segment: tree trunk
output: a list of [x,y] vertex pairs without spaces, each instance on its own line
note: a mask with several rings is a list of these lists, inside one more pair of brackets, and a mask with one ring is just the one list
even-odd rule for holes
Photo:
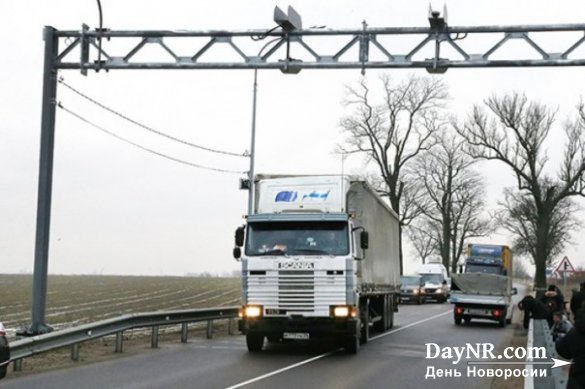
[[534,253],[535,273],[535,286],[538,298],[542,296],[547,287],[546,276],[546,265],[549,251],[547,242],[548,234],[547,235],[548,229],[547,214],[538,218],[536,222],[536,235],[537,237],[535,255]]

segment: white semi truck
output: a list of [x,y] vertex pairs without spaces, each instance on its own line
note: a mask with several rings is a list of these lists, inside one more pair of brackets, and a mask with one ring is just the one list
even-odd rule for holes
[[272,342],[287,340],[309,340],[321,338],[333,338],[350,353],[357,353],[360,343],[367,342],[370,330],[384,331],[392,327],[400,289],[399,242],[398,215],[363,181],[354,181],[344,176],[258,176],[256,188],[256,213],[247,216],[246,224],[236,230],[234,256],[242,263],[242,294],[243,304],[239,316],[239,328],[246,336],[247,347],[251,353],[262,350],[265,338]]

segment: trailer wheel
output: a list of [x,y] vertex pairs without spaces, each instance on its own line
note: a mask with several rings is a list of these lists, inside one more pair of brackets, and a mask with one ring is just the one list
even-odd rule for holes
[[247,333],[246,336],[246,344],[249,352],[258,352],[262,350],[263,345],[264,341],[264,337],[262,334],[252,333]]
[[385,329],[389,329],[393,328],[394,322],[394,306],[393,299],[389,299],[389,304],[388,311],[389,317],[388,315],[387,328]]

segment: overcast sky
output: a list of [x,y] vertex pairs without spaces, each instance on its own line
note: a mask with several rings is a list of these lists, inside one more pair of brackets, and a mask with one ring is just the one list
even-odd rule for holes
[[[240,268],[231,255],[234,231],[246,213],[247,193],[238,190],[239,175],[205,171],[166,160],[110,137],[59,109],[57,115],[49,273],[76,274],[80,273],[174,275],[207,271],[216,273],[229,272]],[[0,273],[32,272],[34,253],[43,59],[42,27],[48,24],[62,30],[79,30],[83,22],[94,28],[99,24],[96,0],[1,0],[0,5],[1,24],[0,108]],[[240,153],[249,149],[252,99],[252,70],[199,71],[129,71],[91,72],[85,78],[76,71],[60,71],[67,83],[122,113],[156,129],[190,141]],[[359,70],[305,70],[295,76],[267,70],[259,72],[256,172],[263,173],[323,174],[341,172],[341,160],[333,151],[342,138],[338,121],[344,114],[344,86],[361,78]],[[287,3],[261,0],[178,1],[102,0],[104,27],[117,30],[178,29],[198,30],[215,29],[235,30],[272,28],[273,5],[292,6],[302,15],[304,27],[325,25],[329,28],[360,28],[364,19],[373,27],[400,27],[427,26],[428,1],[321,1],[310,0]],[[559,109],[557,126],[548,139],[551,173],[555,172],[565,139],[560,125],[570,115],[583,92],[585,74],[582,68],[451,69],[442,77],[451,89],[451,111],[462,118],[475,103],[494,93],[517,90]],[[446,0],[450,26],[584,23],[585,3],[581,1]],[[58,100],[71,109],[107,129],[160,152],[203,165],[239,171],[247,171],[247,159],[213,155],[156,137],[103,111],[59,85]],[[515,184],[506,167],[496,162],[480,164],[491,206],[501,197],[503,186]],[[576,266],[585,266],[585,233],[581,230],[565,253]],[[495,58],[521,53],[534,57],[520,42],[512,41]],[[346,172],[362,170],[363,160],[353,155],[346,162]],[[547,39],[536,34],[532,37],[553,52],[560,39]],[[460,43],[471,53],[486,51],[481,41]],[[412,72],[426,76],[425,70],[389,70],[397,81]],[[482,241],[497,244],[508,244],[512,241],[504,233]],[[374,85],[381,70],[367,70],[367,77]],[[415,270],[414,255],[407,254],[406,271]],[[144,52],[145,58],[156,59],[160,51]],[[396,42],[397,52],[413,45]],[[443,2],[433,2],[433,6],[442,10]],[[217,51],[218,58],[228,54]]]

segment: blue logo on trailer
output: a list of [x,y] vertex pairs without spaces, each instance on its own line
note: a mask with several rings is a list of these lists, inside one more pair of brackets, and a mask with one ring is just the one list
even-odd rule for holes
[[482,256],[497,257],[501,257],[502,253],[503,250],[501,246],[478,245],[473,245],[471,249],[471,251],[470,255],[473,256]]
[[328,197],[330,191],[324,192],[318,192],[314,191],[310,193],[303,195],[302,199],[305,200],[306,198],[311,199],[317,199],[326,200]]
[[298,195],[296,191],[280,191],[282,192],[278,192],[275,198],[275,202],[293,202],[297,199]]

